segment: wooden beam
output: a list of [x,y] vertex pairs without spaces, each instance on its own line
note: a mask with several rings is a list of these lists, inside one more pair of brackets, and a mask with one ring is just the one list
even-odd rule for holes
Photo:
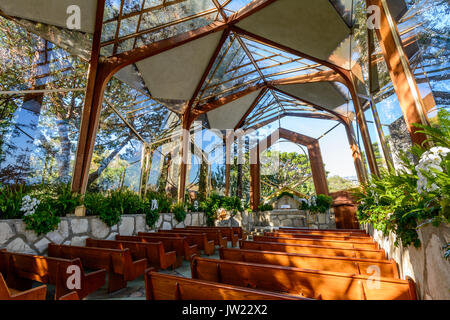
[[263,88],[250,106],[247,110],[246,112],[241,118],[237,124],[234,129],[237,130],[242,126],[245,120],[250,114],[258,104],[267,91],[267,88]]
[[358,96],[356,87],[353,75],[350,71],[344,70],[343,73],[345,74],[344,79],[346,80],[348,89],[349,89],[351,95],[356,115],[356,119],[358,123],[360,130],[366,154],[371,174],[376,176],[380,176],[380,173],[374,152],[372,146],[370,135],[366,121],[364,111],[362,107]]
[[[323,194],[328,195],[329,193],[328,185],[319,143],[318,140],[308,136],[282,128],[279,128],[272,133],[250,150],[251,157],[254,159],[258,159],[258,165],[253,164],[253,169],[251,163],[251,175],[254,173],[255,177],[253,182],[250,187],[255,190],[250,194],[253,195],[253,202],[256,203],[256,195],[258,191],[257,181],[260,168],[259,157],[260,153],[269,148],[277,141],[282,138],[290,141],[294,143],[303,145],[308,148],[309,158],[316,194]],[[277,140],[273,141],[276,136]]]
[[87,186],[90,166],[99,122],[104,90],[109,79],[103,63],[100,60],[100,46],[102,26],[105,3],[106,0],[97,0],[97,7],[95,27],[93,38],[91,57],[88,80],[81,119],[81,123],[72,177],[72,191],[81,194],[85,193]]
[[424,134],[417,132],[420,129],[413,127],[413,123],[428,124],[428,120],[424,109],[424,105],[418,89],[416,81],[411,71],[409,61],[402,45],[397,26],[395,20],[392,18],[385,0],[366,0],[367,6],[374,5],[379,7],[381,12],[380,17],[380,28],[376,29],[376,33],[384,56],[397,97],[409,132],[413,143],[421,145],[427,139]]

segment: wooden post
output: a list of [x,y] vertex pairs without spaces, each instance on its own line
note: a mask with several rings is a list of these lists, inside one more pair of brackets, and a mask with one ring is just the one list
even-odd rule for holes
[[362,107],[356,90],[356,86],[354,81],[353,74],[348,70],[342,71],[345,81],[347,82],[347,86],[351,94],[354,107],[356,115],[356,119],[360,128],[366,154],[368,161],[371,174],[378,176],[380,175],[379,169],[376,160],[375,155],[373,150],[370,136],[365,118],[364,111]]
[[189,137],[190,133],[189,132],[192,121],[190,121],[189,112],[189,108],[185,113],[182,120],[182,131],[180,145],[180,168],[179,172],[178,195],[178,202],[184,202],[186,187],[187,166],[189,150],[188,151],[189,145]]
[[405,121],[413,143],[421,145],[426,139],[425,135],[416,131],[421,129],[413,127],[413,123],[428,124],[428,120],[424,109],[424,105],[418,89],[416,81],[412,73],[407,55],[405,54],[395,20],[392,17],[387,4],[385,0],[366,0],[367,6],[374,5],[380,7],[380,28],[375,29],[390,75]]
[[250,186],[250,201],[252,211],[257,211],[260,203],[260,170],[259,147],[259,142],[257,146],[250,151],[250,181],[251,179]]
[[72,191],[82,194],[86,192],[90,166],[96,136],[100,117],[100,113],[103,100],[103,96],[106,85],[109,79],[109,75],[100,59],[100,42],[104,11],[105,4],[105,0],[97,0],[97,8],[95,28],[92,48],[87,87],[82,115],[76,155],[75,160],[72,178]]
[[316,194],[322,194],[329,195],[328,182],[327,184],[326,174],[321,153],[319,142],[318,140],[315,141],[307,145],[308,150],[311,169],[316,192]]
[[225,195],[228,196],[230,195],[230,179],[231,163],[233,160],[232,154],[231,150],[232,144],[234,141],[234,131],[232,130],[228,130],[226,131],[225,140],[225,166],[226,170],[225,181]]
[[367,180],[367,175],[363,162],[360,149],[355,139],[354,131],[352,125],[348,122],[344,123],[350,147],[352,151],[352,155],[354,160],[355,169],[358,177],[358,181],[362,184],[363,184],[368,181]]

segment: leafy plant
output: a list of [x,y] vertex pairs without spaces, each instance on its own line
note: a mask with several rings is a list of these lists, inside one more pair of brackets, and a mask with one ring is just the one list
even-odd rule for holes
[[70,184],[59,184],[54,187],[54,192],[55,196],[51,196],[48,198],[49,204],[55,212],[56,216],[64,216],[70,214],[74,212],[76,207],[82,204],[82,199],[80,195],[72,192]]
[[52,231],[56,229],[60,221],[60,217],[56,215],[56,211],[52,207],[51,203],[48,201],[43,201],[39,203],[39,204],[35,212],[30,215],[26,215],[22,218],[27,227],[25,228],[28,230],[32,230],[38,235],[45,234]]
[[258,208],[258,209],[260,212],[267,211],[272,211],[273,209],[273,205],[271,204],[260,204]]
[[87,211],[87,215],[92,216],[98,216],[100,220],[101,220],[110,227],[116,225],[120,220],[121,212],[118,208],[114,207],[110,197],[101,193],[94,192],[96,193],[88,193],[85,195],[84,202]]
[[10,186],[6,185],[0,187],[0,219],[17,219],[22,218],[23,214],[20,210],[22,203],[22,199],[26,193],[25,187],[21,185],[15,186]]
[[410,160],[405,153],[400,154],[402,168],[396,172],[382,172],[381,178],[374,177],[355,194],[359,203],[357,215],[358,219],[361,223],[371,223],[375,229],[380,230],[386,235],[391,231],[397,236],[396,245],[400,242],[405,246],[412,244],[418,248],[421,243],[418,236],[417,230],[428,223],[438,227],[442,222],[446,223],[450,222],[450,179],[449,175],[450,169],[450,113],[444,109],[439,112],[440,127],[415,125],[421,128],[420,132],[427,134],[431,139],[427,140],[436,146],[428,150],[422,146],[414,145],[409,151],[420,161],[417,165]]
[[147,199],[151,200],[156,199],[158,204],[158,209],[157,209],[159,213],[167,213],[171,212],[172,205],[173,201],[166,193],[160,193],[152,191],[150,191],[146,194]]
[[185,207],[183,203],[177,203],[172,206],[172,208],[171,212],[174,214],[175,218],[178,222],[182,222],[185,220],[187,212],[186,214],[186,212]]
[[331,208],[333,201],[332,197],[323,194],[319,194],[315,199],[315,205],[310,206],[310,211],[314,213],[324,213]]
[[311,196],[308,200],[306,199],[301,199],[300,209],[303,210],[308,210],[312,213],[324,213],[331,208],[333,201],[332,197],[322,194],[320,194],[316,196]]

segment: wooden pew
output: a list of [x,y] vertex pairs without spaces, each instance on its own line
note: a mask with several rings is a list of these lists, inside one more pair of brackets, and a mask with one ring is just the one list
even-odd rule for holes
[[175,236],[169,237],[162,235],[162,236],[158,234],[158,236],[124,236],[116,235],[116,240],[127,241],[142,242],[146,243],[157,242],[162,242],[166,251],[175,251],[177,257],[176,268],[182,264],[183,256],[186,261],[190,261],[190,257],[195,254],[197,254],[197,250],[198,246],[194,244],[195,245],[190,246],[187,241],[185,237],[177,237]]
[[284,227],[280,227],[276,230],[279,232],[284,232],[291,233],[298,232],[322,235],[349,235],[362,236],[369,237],[370,235],[366,233],[366,231],[365,230],[355,229],[312,229],[302,228]]
[[237,233],[230,227],[201,227],[191,226],[187,226],[186,229],[198,230],[202,231],[203,230],[220,230],[224,236],[228,238],[228,240],[232,242],[232,247],[236,247],[238,243],[239,239],[239,237]]
[[80,299],[76,291],[73,291],[59,298],[58,300],[80,300]]
[[21,291],[11,288],[9,288],[1,272],[0,275],[0,300],[46,300],[46,294],[47,286],[43,285],[38,287],[23,291]]
[[306,245],[298,245],[282,243],[272,242],[244,241],[240,241],[240,248],[244,249],[266,251],[275,251],[291,253],[309,254],[329,256],[339,256],[352,258],[375,259],[385,259],[386,255],[384,249],[374,250],[330,247],[328,246]]
[[414,284],[411,279],[404,280],[385,278],[378,278],[375,283],[367,276],[335,272],[309,270],[297,268],[219,260],[195,257],[191,262],[192,278],[263,290],[300,295],[307,298],[315,298],[319,296],[325,300],[417,300]]
[[309,300],[307,299],[285,294],[281,294],[270,292],[246,288],[206,281],[197,280],[149,271],[145,275],[145,283],[147,300]]
[[304,233],[296,233],[274,232],[264,232],[264,236],[274,237],[289,238],[309,239],[324,240],[336,240],[340,241],[361,242],[374,243],[373,238],[369,237],[352,236],[342,235],[320,235]]
[[173,229],[176,233],[178,231],[190,233],[206,233],[207,235],[208,240],[213,240],[215,245],[219,246],[220,247],[227,247],[228,245],[228,238],[224,236],[223,235],[221,231],[222,230],[213,230],[209,229],[201,230],[194,229],[180,228],[173,228],[172,231]]
[[[57,300],[72,291],[76,292],[78,297],[82,299],[91,293],[99,289],[105,284],[106,274],[106,270],[102,269],[88,274],[84,272],[83,267],[79,258],[71,259],[65,259],[26,254],[7,252],[0,252],[0,259],[8,262],[8,270],[6,274],[8,284],[15,288],[24,289],[31,289],[33,280],[45,284],[51,284],[55,286],[55,295],[54,299]],[[80,289],[69,289],[67,286],[67,281],[74,273],[73,266],[75,270],[80,270]]]
[[225,260],[264,264],[268,264],[314,270],[340,272],[365,275],[372,275],[374,271],[374,267],[378,268],[381,277],[400,279],[396,262],[394,260],[358,259],[354,258],[325,256],[318,255],[287,253],[283,252],[265,251],[238,249],[223,248],[219,248],[220,259]]
[[327,246],[332,247],[349,248],[368,249],[370,250],[375,249],[379,249],[378,243],[356,242],[347,241],[329,240],[306,239],[302,238],[298,239],[299,238],[283,238],[279,237],[257,236],[255,235],[253,238],[254,241],[269,242],[274,242],[290,244],[312,245]]
[[310,231],[310,232],[306,231],[294,230],[274,230],[273,233],[282,234],[294,234],[303,235],[316,236],[329,237],[327,236],[334,237],[350,237],[360,239],[369,239],[373,238],[370,235],[361,233],[343,232],[335,232],[327,233]]
[[89,238],[86,241],[86,247],[91,247],[115,249],[129,249],[133,260],[147,259],[147,266],[151,266],[157,269],[162,269],[164,270],[172,266],[174,270],[176,266],[176,251],[165,252],[165,251],[162,241],[145,243],[145,242],[113,240],[100,240]]
[[[200,250],[203,250],[206,255],[210,255],[214,254],[215,250],[214,240],[208,240],[206,233],[192,233],[182,232],[171,230],[159,230],[157,233],[166,236],[171,236],[175,235],[179,237],[185,237],[189,244],[192,245],[196,244]],[[139,232],[137,236],[145,236],[150,233]]]
[[106,269],[108,273],[108,292],[113,292],[126,287],[127,281],[132,281],[144,273],[147,266],[147,259],[143,259],[135,261],[132,260],[132,257],[129,249],[122,250],[101,248],[60,245],[58,245],[51,243],[48,246],[48,256],[53,257],[57,257],[67,259],[71,259],[80,258],[82,264],[84,268],[95,269]]

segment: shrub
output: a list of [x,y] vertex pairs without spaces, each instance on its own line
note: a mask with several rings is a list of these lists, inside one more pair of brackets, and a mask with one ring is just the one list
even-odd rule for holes
[[56,211],[52,207],[49,201],[41,201],[38,205],[34,213],[29,215],[24,215],[23,220],[27,227],[25,228],[28,230],[32,230],[38,235],[45,234],[52,231],[56,229],[60,221],[60,217],[56,215]]
[[312,213],[324,213],[331,208],[331,207],[333,200],[331,196],[328,196],[323,194],[319,194],[319,195],[310,197],[309,200],[303,199],[301,199],[301,203],[300,208],[302,210],[308,210]]
[[15,187],[6,185],[0,187],[0,219],[17,219],[22,218],[23,214],[20,209],[22,205],[22,199],[26,193],[25,187],[20,185]]
[[65,183],[56,185],[53,189],[54,196],[49,196],[48,200],[50,205],[54,211],[57,216],[65,216],[74,212],[76,207],[82,204],[82,199],[80,195],[72,192],[70,184],[63,184]]
[[116,225],[120,220],[121,213],[119,209],[115,207],[110,197],[101,193],[87,193],[85,196],[84,203],[86,207],[87,211],[87,215],[92,216],[98,216],[100,220],[101,220],[110,227]]
[[171,212],[172,205],[173,201],[166,193],[160,193],[152,191],[149,191],[146,196],[150,201],[154,199],[156,199],[158,203],[158,210],[156,210],[160,213],[167,213]]
[[174,214],[175,218],[179,223],[184,221],[186,217],[186,212],[185,207],[183,203],[178,203],[174,205],[173,204],[171,212]]
[[258,207],[258,211],[262,212],[265,211],[271,211],[273,210],[273,206],[274,205],[266,203],[268,204],[260,204]]
[[413,163],[404,152],[400,154],[401,168],[395,172],[382,172],[380,178],[373,176],[368,184],[363,186],[355,195],[359,203],[357,215],[359,222],[372,224],[374,228],[381,231],[387,236],[390,231],[396,235],[396,247],[400,242],[405,246],[412,244],[418,248],[421,244],[417,230],[428,223],[438,227],[441,223],[450,223],[450,113],[444,109],[439,112],[440,127],[417,125],[421,130],[417,131],[427,134],[434,147],[429,150],[421,146],[415,145],[408,151],[419,160],[418,164]]

